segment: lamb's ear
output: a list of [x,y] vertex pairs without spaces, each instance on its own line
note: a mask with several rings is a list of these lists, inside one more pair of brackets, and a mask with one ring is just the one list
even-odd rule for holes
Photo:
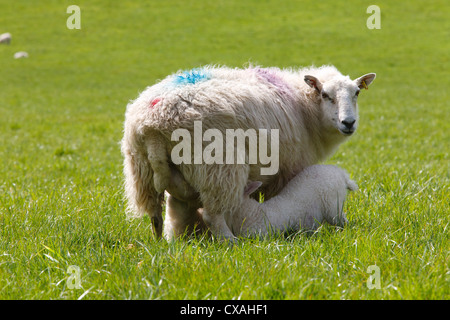
[[250,195],[258,189],[262,184],[262,182],[260,181],[248,181],[248,182],[244,190],[244,196],[248,196]]
[[316,89],[319,94],[322,90],[322,85],[320,81],[315,77],[310,75],[305,75],[304,77],[304,81],[311,87]]
[[354,80],[357,86],[361,89],[363,89],[363,88],[367,90],[369,85],[372,83],[376,76],[376,74],[374,73],[370,73],[365,75],[364,75]]

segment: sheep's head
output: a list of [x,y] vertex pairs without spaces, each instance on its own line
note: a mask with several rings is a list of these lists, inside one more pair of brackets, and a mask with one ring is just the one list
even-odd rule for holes
[[335,77],[329,80],[322,82],[314,76],[308,75],[304,76],[304,81],[311,87],[315,89],[316,94],[320,96],[320,103],[323,113],[324,126],[333,131],[338,131],[341,135],[350,136],[355,132],[358,124],[358,112],[357,99],[361,89],[367,89],[375,78],[376,73],[370,73],[353,80],[348,77],[342,76]]

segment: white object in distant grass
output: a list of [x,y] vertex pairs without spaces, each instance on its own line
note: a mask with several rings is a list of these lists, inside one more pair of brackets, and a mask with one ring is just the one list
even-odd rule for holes
[[14,55],[14,58],[17,59],[24,58],[28,58],[28,56],[29,56],[27,52],[21,51],[20,52],[16,52]]
[[9,44],[10,44],[12,37],[10,33],[4,33],[0,35],[0,43]]

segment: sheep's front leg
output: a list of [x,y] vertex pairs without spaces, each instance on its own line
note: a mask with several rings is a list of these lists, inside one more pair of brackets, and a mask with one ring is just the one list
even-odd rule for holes
[[231,226],[242,205],[245,186],[246,188],[249,172],[249,165],[245,164],[240,165],[226,164],[217,165],[203,166],[196,167],[195,177],[203,177],[203,179],[197,183],[203,208],[203,220],[216,238],[223,240],[231,240],[235,242],[236,238],[229,226]]
[[166,216],[164,226],[164,235],[167,240],[185,235],[202,234],[209,230],[203,221],[201,211],[197,201],[189,202],[177,199],[173,196],[169,194],[167,199],[166,210]]
[[166,215],[164,233],[167,240],[184,235],[202,234],[208,231],[208,229],[203,221],[202,216],[201,202],[199,200],[199,194],[184,178],[178,169],[172,164],[170,164],[171,175],[168,183],[167,192],[169,193],[166,205]]
[[211,230],[212,234],[220,240],[236,241],[236,238],[227,224],[225,218],[224,214],[211,213],[204,208],[202,216],[205,223],[207,227]]

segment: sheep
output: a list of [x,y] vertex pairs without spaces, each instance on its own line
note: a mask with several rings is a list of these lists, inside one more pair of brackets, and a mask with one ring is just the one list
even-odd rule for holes
[[[124,159],[125,193],[128,203],[128,214],[134,216],[150,215],[154,232],[159,238],[162,234],[162,207],[165,193],[171,180],[172,165],[180,172],[188,184],[194,188],[196,195],[191,198],[178,199],[170,195],[167,202],[167,210],[179,216],[193,216],[195,222],[199,207],[203,209],[202,219],[214,236],[223,239],[235,239],[226,221],[238,212],[243,200],[243,193],[248,181],[261,181],[261,190],[267,200],[274,196],[297,174],[307,167],[326,159],[346,140],[355,132],[358,124],[357,99],[360,89],[368,87],[375,78],[375,73],[370,73],[353,80],[343,75],[333,66],[312,67],[303,69],[288,69],[249,67],[244,69],[207,66],[200,68],[176,73],[149,87],[127,105],[121,149]],[[268,154],[277,150],[277,171],[272,174],[261,174],[267,163],[249,163],[249,142],[245,145],[246,163],[195,163],[196,151],[188,155],[189,161],[174,164],[172,151],[178,144],[178,140],[172,136],[182,130],[193,135],[197,122],[202,124],[202,133],[214,130],[224,135],[228,129],[248,131],[265,129],[279,134],[267,150]],[[201,152],[209,145],[203,139]]]
[[[343,227],[348,221],[342,209],[347,194],[347,190],[354,191],[358,189],[356,183],[350,179],[346,171],[336,166],[330,165],[311,165],[298,174],[282,189],[278,195],[262,203],[248,197],[262,185],[260,181],[249,181],[244,191],[244,199],[239,210],[228,222],[234,235],[246,237],[259,235],[263,236],[272,233],[280,233],[288,231],[297,231],[301,230],[308,231],[316,230],[319,225],[325,221],[332,225]],[[193,221],[187,221],[185,216],[178,216],[169,211],[165,225],[165,237],[169,239],[173,238],[172,231],[181,234],[185,232],[192,233],[191,228],[193,224],[199,225],[198,232],[205,232],[209,230],[202,221],[202,213],[199,211],[190,217]],[[186,185],[179,173],[174,172],[172,176],[176,181],[170,185],[170,191],[175,197],[183,198],[187,192],[195,192],[192,188]]]
[[6,44],[10,44],[12,37],[10,33],[4,33],[0,35],[0,43]]
[[265,202],[261,203],[248,196],[259,187],[260,182],[249,182],[244,193],[245,199],[242,204],[241,209],[233,218],[229,225],[236,236],[243,236],[266,235],[272,233],[303,230],[307,231],[316,230],[321,223],[325,221],[332,225],[343,227],[348,221],[343,210],[343,204],[347,194],[347,190],[354,191],[358,188],[355,182],[351,180],[346,172],[338,167],[330,165],[313,165],[306,168],[291,180],[281,191],[278,195]]
[[28,58],[28,56],[29,56],[27,52],[23,51],[18,51],[20,52],[16,52],[14,55],[14,57],[15,59]]

